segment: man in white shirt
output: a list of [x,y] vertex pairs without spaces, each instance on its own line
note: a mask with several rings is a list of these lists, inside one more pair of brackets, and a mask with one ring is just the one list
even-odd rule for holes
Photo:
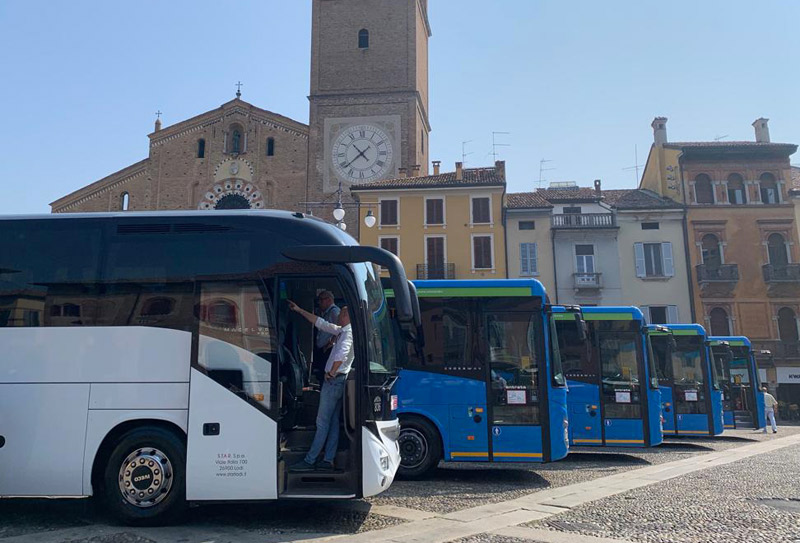
[[[324,368],[335,340],[335,336],[321,330],[317,330],[315,336],[315,342],[311,373],[319,384],[324,383]],[[340,308],[335,304],[333,292],[327,290],[323,290],[318,295],[318,310],[317,314],[326,321],[334,324],[338,323]]]
[[[762,390],[764,397],[766,419],[771,424],[772,432],[777,434],[777,426],[775,418],[778,405],[777,400],[768,391],[767,387],[765,385]],[[765,424],[763,433],[767,434],[767,428]]]
[[[325,381],[322,387],[316,423],[316,432],[309,451],[305,458],[291,467],[291,471],[312,471],[316,469],[327,471],[333,470],[339,437],[339,423],[346,380],[354,359],[352,331],[348,308],[344,305],[339,313],[338,324],[333,324],[299,307],[293,301],[288,301],[290,309],[300,314],[315,326],[318,331],[330,334],[336,338],[325,367]],[[324,459],[317,464],[318,457],[324,448]]]

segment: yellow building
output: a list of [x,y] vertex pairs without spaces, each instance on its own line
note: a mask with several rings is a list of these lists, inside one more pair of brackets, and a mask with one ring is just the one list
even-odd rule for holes
[[350,190],[359,205],[361,226],[367,214],[375,215],[377,222],[373,228],[360,227],[359,240],[361,244],[382,247],[399,256],[410,279],[489,279],[506,277],[506,255],[502,216],[506,189],[505,162],[497,161],[494,167],[480,168],[464,168],[457,162],[455,172],[440,173],[439,162],[434,162],[434,175],[415,177],[403,177],[353,186]]

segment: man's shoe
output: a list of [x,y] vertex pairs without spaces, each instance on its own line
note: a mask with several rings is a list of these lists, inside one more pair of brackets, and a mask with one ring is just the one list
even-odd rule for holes
[[335,468],[333,462],[329,461],[324,461],[323,459],[323,461],[319,463],[317,467],[319,471],[324,471],[329,472],[334,471]]
[[771,433],[776,434],[777,432],[777,430],[773,430],[773,432]]
[[304,459],[290,466],[290,472],[308,472],[315,471],[315,465],[309,463]]

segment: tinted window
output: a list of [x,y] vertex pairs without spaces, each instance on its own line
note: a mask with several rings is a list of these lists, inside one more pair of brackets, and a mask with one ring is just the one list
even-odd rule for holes
[[599,345],[601,359],[604,402],[604,418],[641,418],[641,384],[639,371],[638,336],[628,332],[622,337],[605,337],[601,336]]
[[473,359],[473,346],[474,326],[470,301],[465,299],[435,298],[420,298],[423,331],[425,340],[424,357],[421,364],[426,367],[439,367],[443,370],[456,371],[472,371],[481,370],[481,363]]

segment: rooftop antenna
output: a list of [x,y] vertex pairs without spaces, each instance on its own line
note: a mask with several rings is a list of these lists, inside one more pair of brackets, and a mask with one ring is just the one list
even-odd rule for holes
[[635,147],[635,165],[630,167],[623,168],[623,171],[634,170],[635,170],[636,180],[637,186],[639,182],[639,168],[644,166],[638,163],[638,148],[636,144]]
[[724,139],[728,137],[728,135],[717,135],[714,139],[714,141],[719,141]]
[[472,152],[466,153],[466,146],[467,144],[472,142],[474,140],[468,140],[466,141],[462,141],[462,165],[466,165],[466,157],[472,154],[474,153]]
[[548,162],[553,162],[553,160],[545,159],[540,159],[539,176],[539,180],[538,182],[539,188],[542,188],[543,183],[545,180],[543,177],[543,172],[546,171],[554,170],[557,168],[544,168],[544,164]]
[[510,146],[510,144],[504,143],[496,143],[496,135],[510,135],[510,132],[494,131],[492,133],[492,151],[493,161],[496,162],[498,153],[497,151],[497,147]]

